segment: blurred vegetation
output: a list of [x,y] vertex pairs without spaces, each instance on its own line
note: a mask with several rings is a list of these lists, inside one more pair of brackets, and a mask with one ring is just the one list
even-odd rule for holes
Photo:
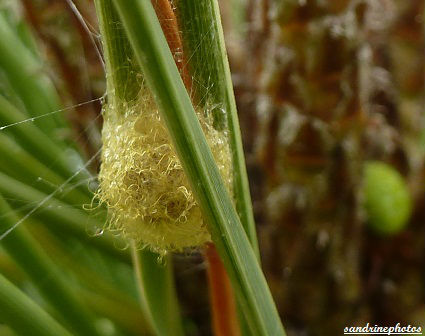
[[[248,33],[241,40],[247,46],[236,48],[232,64],[238,79],[236,89],[244,134],[264,267],[289,334],[336,335],[347,325],[359,325],[367,322],[388,325],[398,322],[424,325],[425,321],[424,290],[424,148],[421,139],[424,128],[424,1],[288,1],[251,1],[248,6]],[[393,235],[378,235],[370,229],[372,218],[365,210],[364,165],[369,160],[381,160],[401,173],[413,203],[413,213],[405,229]],[[373,190],[388,184],[385,174],[375,174]],[[400,209],[386,209],[397,213],[405,211],[400,203]]]
[[[370,324],[391,325],[397,323],[425,326],[425,289],[424,98],[425,58],[424,20],[425,0],[303,0],[235,0],[221,2],[223,19],[249,173],[263,268],[289,335],[339,335],[344,326]],[[98,153],[102,120],[100,112],[105,89],[105,75],[99,55],[100,45],[94,5],[90,0],[73,1],[85,21],[78,17],[69,2],[60,0],[0,0],[0,127],[8,126],[0,131],[0,192],[6,201],[0,208],[0,235],[23,218],[20,228],[0,242],[0,273],[55,319],[78,335],[91,334],[82,325],[73,323],[71,319],[93,320],[99,335],[145,335],[150,333],[146,315],[140,306],[129,253],[123,241],[101,230],[105,219],[104,209],[83,210],[92,200],[91,190],[96,188],[95,177],[99,167]],[[412,215],[401,229],[391,234],[380,234],[373,230],[377,221],[366,211],[365,164],[371,160],[384,162],[387,169],[400,173],[402,189],[406,187]],[[173,256],[174,274],[187,335],[211,335],[204,259],[198,252]],[[70,298],[56,297],[58,301],[79,303],[85,309],[71,316],[61,310],[53,290],[50,301],[43,291],[50,292],[51,288],[68,289]],[[385,173],[376,173],[371,187],[373,191],[387,183]],[[17,329],[4,324],[0,307],[0,335],[14,335]],[[41,268],[30,258],[39,253],[50,260]],[[26,251],[19,239],[31,240]],[[68,180],[74,171],[81,168],[83,173]]]

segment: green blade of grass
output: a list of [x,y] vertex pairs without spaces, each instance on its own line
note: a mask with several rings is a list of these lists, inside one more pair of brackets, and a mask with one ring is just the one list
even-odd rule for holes
[[[34,56],[34,55],[20,40],[16,33],[12,30],[4,16],[0,12],[0,34],[2,37],[0,40],[0,66],[6,75],[9,82],[22,101],[27,111],[29,116],[39,116],[60,109],[60,101],[54,88],[48,77],[44,73],[42,65]],[[48,118],[37,119],[36,123],[45,133],[56,137],[56,126],[64,126],[64,121],[60,119],[58,115],[53,115]]]
[[233,174],[233,189],[236,206],[241,222],[249,238],[253,248],[259,259],[259,251],[248,181],[237,112],[230,72],[217,0],[178,0],[176,4],[180,26],[185,47],[185,54],[190,55],[188,66],[194,79],[195,92],[202,98],[199,102],[201,105],[212,104],[214,108],[225,111],[232,156]]
[[137,251],[133,246],[133,262],[136,269],[136,274],[139,278],[137,280],[140,285],[141,283],[140,294],[145,310],[151,317],[156,334],[162,336],[184,336],[175,289],[171,261],[171,257],[163,257],[163,265],[159,264],[159,255],[147,250]]
[[[3,158],[2,162],[0,163],[2,171],[26,184],[34,186],[39,190],[46,193],[50,193],[55,191],[59,185],[63,184],[65,180],[53,171],[49,169],[35,158],[18,145],[10,138],[0,133],[0,154]],[[88,194],[80,191],[80,189],[73,188],[64,192],[60,192],[58,196],[64,201],[70,204],[85,204],[90,203],[91,199]]]
[[[94,336],[98,334],[94,326],[94,318],[70,290],[68,284],[64,281],[63,276],[60,272],[36,242],[27,232],[24,227],[18,227],[7,236],[0,241],[0,243],[30,278],[47,300],[61,315],[63,320],[68,321],[68,327],[81,335]],[[18,220],[18,218],[1,195],[0,196],[1,227],[12,227]]]
[[[31,153],[46,165],[65,178],[74,174],[77,167],[71,163],[71,161],[67,154],[72,154],[68,151],[65,151],[42,132],[21,112],[6,99],[0,95],[0,132],[8,131],[13,134],[16,140],[27,152]],[[90,177],[86,171],[83,171],[76,176],[76,180],[83,180]],[[86,193],[89,193],[86,187],[80,186],[81,190]],[[73,155],[76,153],[71,150]]]
[[[122,113],[121,103],[130,104],[136,99],[142,84],[141,71],[125,33],[117,12],[111,0],[95,0],[96,8],[103,41],[103,45],[107,75],[107,82],[108,102],[115,107],[108,113]],[[183,328],[174,285],[174,278],[172,272],[172,261],[169,257],[163,265],[159,265],[157,255],[147,251],[138,251],[132,246],[132,252],[134,269],[141,299],[142,307],[149,318],[152,327],[157,335],[178,336],[183,335]]]
[[22,335],[45,336],[71,336],[71,334],[59,324],[49,315],[15,286],[0,274],[0,308],[2,320],[6,322],[11,327]]
[[136,99],[140,89],[141,81],[137,78],[140,73],[140,69],[134,57],[131,47],[125,34],[117,13],[113,6],[112,1],[108,0],[95,0],[96,9],[103,42],[103,49],[107,78],[107,88],[108,94],[107,99],[113,104],[119,104],[119,102],[131,102]]
[[230,275],[235,290],[242,304],[246,318],[256,335],[285,335],[284,331],[274,303],[256,257],[223,182],[192,105],[170,51],[151,3],[145,0],[129,2],[122,0],[113,0],[116,6],[148,85],[152,91],[165,121],[176,150],[207,222],[213,239]]
[[[76,258],[74,247],[70,248],[42,226],[31,227],[31,233],[52,259],[53,262],[61,268],[71,272],[78,280],[78,285],[74,286],[88,306],[95,312],[105,316],[115,321],[120,325],[138,335],[151,335],[148,323],[137,301],[126,292],[124,288],[118,286],[113,281],[102,276],[81,258],[79,253]],[[91,250],[87,252],[92,254]]]
[[[259,261],[260,256],[248,180],[246,169],[238,118],[225,45],[220,15],[216,1],[208,0],[180,0],[175,2],[178,15],[181,33],[183,38],[185,55],[190,55],[190,61],[187,65],[193,77],[193,82],[196,87],[195,92],[203,99],[198,103],[213,105],[216,109],[225,111],[229,139],[231,148],[233,172],[233,193],[237,212]],[[240,323],[243,335],[248,335],[249,329],[241,308],[238,307]],[[194,16],[198,20],[193,20]]]
[[[18,199],[32,206],[24,212],[27,214],[35,207],[39,207],[41,211],[35,211],[30,214],[42,219],[44,224],[54,231],[59,231],[63,234],[70,234],[97,247],[107,253],[124,261],[128,261],[128,255],[126,251],[114,247],[114,242],[118,242],[118,238],[113,238],[110,234],[105,233],[100,237],[90,237],[88,232],[94,232],[102,227],[103,223],[98,220],[87,215],[81,210],[76,209],[71,206],[45,194],[0,172],[0,193],[12,199]],[[0,232],[1,236],[5,232]]]

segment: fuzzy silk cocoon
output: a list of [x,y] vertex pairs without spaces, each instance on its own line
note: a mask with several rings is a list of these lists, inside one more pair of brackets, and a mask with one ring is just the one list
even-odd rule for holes
[[[210,241],[210,235],[203,220],[201,212],[182,167],[169,138],[168,131],[150,94],[143,93],[136,104],[130,106],[123,104],[117,112],[112,104],[106,105],[103,110],[104,122],[102,133],[103,146],[97,196],[101,203],[106,203],[108,210],[108,229],[120,232],[126,239],[134,240],[140,248],[145,247],[164,255],[167,251],[181,251],[187,248],[196,248]],[[230,151],[226,131],[219,131],[213,128],[213,118],[208,110],[196,112],[222,176],[230,192],[232,180]]]

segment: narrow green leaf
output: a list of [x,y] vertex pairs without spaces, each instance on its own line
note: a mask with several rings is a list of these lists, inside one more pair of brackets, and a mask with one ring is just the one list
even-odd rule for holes
[[[43,295],[62,316],[63,320],[68,321],[68,327],[80,335],[94,336],[98,334],[94,326],[94,318],[70,290],[61,273],[37,243],[27,232],[24,227],[18,227],[7,236],[0,241],[0,245],[4,247],[13,258],[28,275]],[[0,193],[0,200],[1,226],[3,232],[3,227],[11,227],[19,220]]]
[[[83,255],[94,257],[100,256],[102,261],[108,260],[108,255],[99,253],[92,248],[88,248],[83,251],[84,245],[65,243],[57,237],[52,235],[48,230],[40,225],[35,228],[33,226],[30,231],[32,235],[43,248],[57,266],[72,273],[78,281],[78,285],[72,287],[80,294],[87,305],[100,315],[104,315],[112,320],[116,321],[118,325],[122,325],[126,329],[131,330],[138,335],[151,335],[150,327],[146,317],[142,311],[138,301],[129,293],[128,289],[117,283],[115,278],[110,278],[106,276],[84,258]],[[109,271],[116,274],[117,269],[119,278],[123,275],[121,271],[123,266],[120,262],[116,264],[115,260],[110,260],[107,266]],[[100,266],[96,259],[94,262],[96,266]],[[116,267],[108,267],[111,264]]]
[[162,264],[158,263],[161,256],[145,249],[141,251],[137,251],[133,246],[132,249],[133,262],[138,278],[139,289],[142,303],[146,311],[151,317],[156,335],[163,336],[184,336],[174,283],[174,278],[172,268],[172,261],[170,256],[166,257],[162,257]]
[[[225,46],[220,14],[215,0],[180,0],[175,3],[178,14],[179,22],[184,44],[184,53],[191,56],[187,66],[193,77],[193,82],[196,87],[195,93],[203,99],[199,102],[205,108],[213,109],[212,113],[216,111],[225,113],[226,119],[226,126],[230,142],[233,170],[233,191],[237,212],[259,261],[260,256],[248,180],[236,107],[228,60]],[[244,315],[240,313],[240,325],[244,335],[248,335],[248,326]],[[237,311],[242,311],[240,306]]]
[[108,103],[111,99],[111,104],[118,103],[115,99],[124,102],[130,102],[136,99],[140,89],[141,81],[138,77],[140,74],[140,69],[134,57],[133,52],[124,31],[117,12],[113,6],[112,1],[108,0],[95,0],[97,15],[102,36],[107,79]]
[[[78,168],[77,164],[72,164],[69,156],[73,156],[77,159],[77,153],[71,149],[65,151],[42,132],[22,113],[19,110],[0,95],[0,132],[8,131],[13,134],[16,140],[27,152],[31,153],[46,165],[65,178],[72,176]],[[86,170],[82,170],[81,173],[75,176],[75,180],[81,181],[90,177]],[[88,193],[87,186],[80,186],[81,190]]]
[[212,113],[225,114],[232,155],[232,159],[234,183],[233,188],[237,211],[254,250],[259,258],[259,252],[251,199],[239,125],[238,117],[229,67],[218,5],[216,0],[178,0],[176,4],[180,25],[185,46],[184,51],[186,55],[191,55],[187,65],[194,79],[195,92],[199,97],[198,102],[205,107],[213,109]]
[[147,83],[154,95],[175,147],[207,222],[214,241],[229,273],[248,322],[257,335],[284,335],[284,331],[274,303],[256,257],[223,182],[197,118],[189,97],[184,86],[151,3],[145,0],[129,2],[122,0],[114,0],[134,51],[145,76]]
[[[115,107],[107,113],[119,113],[123,110],[121,104],[131,104],[137,97],[142,85],[141,71],[133,52],[117,12],[111,0],[96,0],[96,6],[103,43],[107,76],[108,103]],[[158,255],[145,250],[139,251],[132,245],[133,263],[143,309],[149,318],[153,329],[157,335],[166,336],[178,336],[183,335],[183,330],[176,292],[174,286],[174,279],[172,271],[172,260],[168,257],[163,265],[158,265]]]
[[[31,185],[41,191],[47,193],[53,193],[59,186],[65,182],[65,179],[60,176],[40,162],[18,145],[10,138],[0,132],[0,154],[3,158],[2,162],[0,163],[2,171],[26,184]],[[91,199],[88,193],[83,193],[79,188],[67,188],[67,190],[60,191],[58,194],[62,200],[70,204],[85,204],[90,203]]]
[[[2,37],[0,40],[0,68],[3,70],[15,92],[20,96],[27,111],[30,116],[39,116],[60,109],[60,100],[50,80],[44,73],[42,64],[35,58],[33,53],[22,42],[16,32],[12,30],[4,16],[0,12],[0,34]],[[64,126],[64,120],[60,119],[58,115],[53,115],[48,118],[37,119],[36,123],[44,132],[58,139],[56,132],[56,127],[60,126]]]
[[70,336],[72,335],[59,324],[49,315],[3,276],[0,273],[0,309],[2,320],[6,321],[7,324],[22,335],[43,336]]
[[[32,206],[26,209],[24,216],[30,215],[41,218],[44,224],[48,226],[50,229],[59,231],[63,234],[70,234],[97,247],[107,253],[120,259],[127,261],[128,255],[126,251],[119,249],[114,246],[114,242],[119,242],[118,238],[113,238],[110,234],[106,233],[99,237],[93,237],[89,236],[88,232],[94,232],[103,226],[102,222],[88,215],[81,210],[75,208],[16,180],[0,172],[0,192],[6,197],[13,199],[18,199]],[[20,222],[27,218],[23,217],[18,221]],[[0,237],[6,232],[1,231]]]

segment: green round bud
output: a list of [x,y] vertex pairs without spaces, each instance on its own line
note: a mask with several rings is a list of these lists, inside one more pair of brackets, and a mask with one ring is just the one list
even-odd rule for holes
[[384,163],[376,161],[370,161],[365,164],[364,171],[364,184],[365,206],[368,218],[368,224],[372,229],[378,233],[386,235],[395,234],[403,230],[407,224],[411,214],[412,206],[412,201],[405,181],[398,171],[392,167]]

